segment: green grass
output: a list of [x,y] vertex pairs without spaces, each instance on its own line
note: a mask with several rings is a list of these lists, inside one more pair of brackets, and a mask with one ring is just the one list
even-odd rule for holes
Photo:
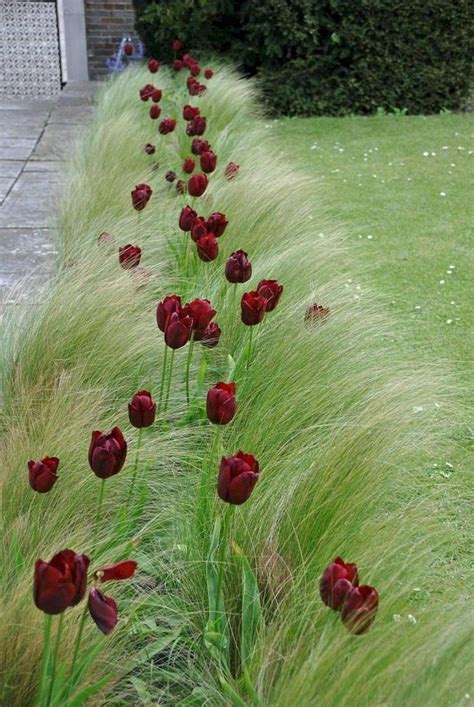
[[[126,525],[123,518],[137,436],[127,423],[126,402],[136,390],[145,386],[156,395],[163,358],[163,342],[155,323],[155,304],[168,293],[211,298],[224,336],[215,351],[198,351],[192,366],[193,381],[205,366],[205,386],[193,392],[198,402],[204,399],[205,387],[229,376],[230,357],[240,362],[248,337],[222,276],[224,257],[237,248],[248,250],[255,271],[248,290],[263,277],[275,277],[286,286],[280,305],[258,328],[251,369],[236,365],[239,412],[220,440],[225,454],[241,449],[256,455],[262,466],[261,478],[250,501],[236,511],[233,537],[258,573],[266,622],[249,671],[261,704],[270,707],[301,705],[444,705],[461,703],[471,686],[468,537],[468,475],[451,474],[450,482],[432,471],[433,460],[453,458],[460,451],[459,434],[464,428],[463,387],[448,366],[402,343],[409,331],[403,307],[386,307],[388,291],[379,292],[370,280],[360,242],[334,205],[329,189],[288,154],[257,114],[253,87],[222,66],[199,104],[208,119],[208,137],[219,156],[219,167],[198,207],[200,212],[224,211],[231,222],[221,241],[221,258],[209,267],[195,260],[183,269],[184,236],[177,228],[178,212],[185,201],[162,178],[167,168],[177,168],[190,147],[183,131],[160,139],[137,92],[150,76],[133,68],[102,91],[95,117],[69,173],[60,208],[58,273],[44,306],[9,324],[4,352],[1,485],[2,493],[0,664],[3,674],[1,702],[16,707],[33,704],[39,662],[42,618],[30,599],[33,561],[66,546],[91,554],[93,567],[132,555],[141,568],[134,583],[109,593],[119,598],[121,621],[115,634],[105,640],[88,624],[85,651],[96,645],[101,656],[83,679],[83,687],[113,672],[113,678],[92,704],[226,705],[217,664],[202,642],[207,619],[206,561],[212,524],[224,511],[214,492],[218,458],[210,458],[213,430],[201,420],[188,420],[184,391],[185,351],[178,351],[170,404],[171,420],[146,431],[140,468],[140,494]],[[370,634],[354,639],[319,599],[317,579],[337,553],[359,565],[364,582],[376,585],[381,595],[381,608]],[[121,425],[130,444],[130,462],[108,484],[98,543],[91,540],[99,483],[86,465],[90,430]],[[46,498],[35,497],[26,483],[26,460],[48,454],[61,457],[60,480]],[[224,586],[226,605],[232,617],[234,669],[238,663],[240,586],[236,558],[228,558]],[[144,288],[118,266],[117,247],[128,242],[140,244],[150,279]],[[160,68],[164,114],[178,117],[188,97],[180,81]],[[130,206],[130,187],[144,180],[153,185],[155,195],[139,221]],[[307,328],[304,309],[315,300],[331,308],[331,317],[323,326]],[[62,660],[70,659],[79,609],[67,611]],[[241,174],[230,183],[222,178],[222,168],[231,159],[241,164]],[[105,229],[114,235],[113,251],[97,247],[97,235]],[[151,138],[159,147],[151,161],[142,150]],[[237,670],[228,679],[242,695]],[[346,287],[350,278],[361,290]]]

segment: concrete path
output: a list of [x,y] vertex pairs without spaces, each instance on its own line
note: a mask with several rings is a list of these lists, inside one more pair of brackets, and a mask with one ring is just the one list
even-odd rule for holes
[[16,302],[20,299],[38,299],[41,289],[54,269],[55,249],[53,241],[55,195],[57,191],[63,162],[73,151],[76,140],[92,111],[92,98],[98,85],[92,82],[71,82],[56,100],[28,102],[24,101],[11,101],[0,104],[0,305]]

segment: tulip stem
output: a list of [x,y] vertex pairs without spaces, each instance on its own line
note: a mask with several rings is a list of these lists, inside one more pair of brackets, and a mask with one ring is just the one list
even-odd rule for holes
[[226,553],[229,543],[229,536],[233,515],[235,509],[235,505],[229,505],[224,512],[223,525],[221,540],[219,551],[219,571],[216,595],[216,613],[218,613],[220,608],[220,597],[222,589],[225,565]]
[[172,349],[169,368],[169,374],[168,381],[166,389],[166,395],[164,405],[163,412],[166,413],[168,406],[169,397],[171,386],[173,367],[174,361],[175,349]]
[[51,650],[51,638],[52,614],[45,614],[44,621],[44,636],[42,658],[40,683],[39,694],[37,703],[40,707],[43,703],[43,697],[46,691]]
[[[76,638],[73,657],[72,661],[71,666],[69,681],[73,680],[77,660],[82,639],[83,632],[88,609],[88,603],[87,599],[86,599],[84,608],[81,615],[79,626]],[[71,684],[69,684],[68,689],[68,697],[71,689]]]
[[64,621],[64,611],[60,616],[57,630],[54,650],[53,654],[52,671],[52,675],[50,683],[47,705],[50,706],[53,695],[53,690],[56,676],[57,672],[59,652],[60,644],[61,640]]
[[189,406],[190,400],[189,381],[190,367],[192,356],[194,345],[194,333],[192,333],[190,339],[187,358],[186,369],[186,398]]
[[251,357],[252,352],[253,336],[253,326],[250,326],[248,349],[247,363],[246,368],[248,374]]
[[128,497],[127,502],[126,510],[127,510],[131,501],[133,497],[133,492],[135,484],[136,479],[139,460],[139,457],[142,439],[143,428],[139,428],[137,441],[137,445],[135,461],[133,473]]
[[163,363],[159,395],[159,399],[158,410],[161,414],[161,406],[163,402],[163,399],[165,380],[166,375],[167,361],[168,348],[165,344],[165,351],[163,359]]
[[104,498],[105,488],[105,479],[102,479],[101,481],[97,511],[95,523],[94,536],[93,546],[95,544],[97,537],[99,526],[100,517]]

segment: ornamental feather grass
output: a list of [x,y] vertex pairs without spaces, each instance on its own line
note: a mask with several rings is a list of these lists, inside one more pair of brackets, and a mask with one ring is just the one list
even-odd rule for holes
[[[259,459],[262,474],[250,501],[235,514],[233,539],[243,549],[258,576],[266,621],[248,671],[263,706],[368,704],[421,705],[462,703],[471,676],[468,636],[472,629],[466,568],[468,494],[453,478],[449,493],[425,472],[432,456],[452,448],[463,412],[448,371],[420,365],[415,352],[400,356],[403,322],[382,316],[374,293],[364,291],[356,302],[343,283],[355,270],[342,229],[325,218],[324,191],[313,179],[299,169],[263,126],[253,85],[221,65],[202,98],[189,101],[182,78],[161,68],[153,82],[163,88],[162,117],[180,118],[184,102],[198,103],[209,125],[205,135],[219,159],[205,195],[192,204],[200,215],[222,210],[229,221],[217,262],[201,263],[194,254],[187,274],[181,266],[186,235],[178,229],[179,211],[189,200],[163,179],[167,168],[179,172],[191,144],[180,119],[176,133],[161,137],[137,91],[149,78],[146,70],[133,67],[106,84],[98,97],[96,113],[66,174],[58,215],[58,269],[40,306],[12,314],[5,328],[0,484],[2,491],[0,649],[1,705],[32,705],[39,667],[41,619],[30,598],[33,562],[67,546],[92,555],[92,566],[125,558],[132,548],[140,569],[135,580],[117,594],[125,609],[119,629],[107,640],[86,628],[99,658],[83,677],[83,687],[107,676],[107,685],[92,698],[91,704],[228,705],[218,681],[218,667],[207,654],[202,638],[207,616],[205,563],[213,517],[221,511],[215,491],[217,460],[207,488],[212,517],[200,517],[198,534],[193,521],[196,494],[209,458],[213,429],[187,421],[184,384],[185,352],[177,351],[169,408],[172,424],[144,430],[133,533],[124,533],[122,523],[137,433],[127,422],[127,402],[138,388],[158,392],[164,349],[155,321],[155,304],[167,294],[210,298],[223,332],[218,348],[193,356],[191,382],[205,371],[205,379],[196,395],[203,403],[207,386],[237,377],[238,413],[222,435],[222,452],[249,451]],[[319,599],[318,582],[322,571],[337,554],[358,565],[365,582],[377,586],[382,600],[374,626],[366,636],[353,637]],[[247,372],[240,370],[237,362],[249,332],[240,322],[239,305],[223,275],[225,258],[240,247],[250,254],[253,278],[238,289],[239,297],[265,277],[278,279],[285,288],[279,307],[254,329],[254,356]],[[99,487],[86,462],[91,430],[120,425],[131,447],[126,468],[109,482],[97,546],[89,546]],[[56,487],[45,499],[31,494],[26,475],[26,460],[48,454],[61,458]],[[229,561],[225,575],[226,601],[232,611],[233,661],[237,665],[240,594],[236,563]],[[151,273],[146,285],[118,265],[118,246],[130,243],[142,247],[141,266]],[[130,190],[145,181],[155,192],[140,216],[131,209]],[[330,308],[330,318],[315,327],[304,322],[305,309],[315,301]],[[67,612],[63,658],[72,652],[78,610]],[[240,175],[228,182],[222,174],[230,159],[240,164]],[[102,230],[113,234],[113,249],[96,244]],[[147,142],[157,145],[153,157],[143,152]]]

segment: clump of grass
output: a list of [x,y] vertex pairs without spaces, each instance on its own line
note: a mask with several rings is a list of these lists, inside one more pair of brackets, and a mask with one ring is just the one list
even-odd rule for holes
[[[109,482],[99,546],[89,547],[98,486],[86,463],[90,430],[120,424],[133,447],[135,439],[126,422],[126,401],[139,387],[157,391],[164,352],[153,312],[158,300],[176,290],[183,298],[208,297],[217,309],[224,336],[218,348],[194,357],[193,380],[205,355],[209,385],[226,377],[249,335],[239,320],[239,308],[224,287],[223,261],[236,248],[248,251],[255,272],[245,291],[264,277],[276,278],[286,286],[280,306],[255,329],[253,363],[237,377],[239,412],[221,439],[226,455],[242,448],[258,457],[263,473],[251,500],[236,515],[234,537],[258,571],[263,598],[273,584],[284,585],[276,600],[265,602],[266,625],[249,672],[262,704],[430,704],[461,700],[468,687],[469,650],[462,650],[468,629],[462,491],[453,482],[449,499],[426,473],[427,460],[447,442],[446,428],[456,429],[461,412],[455,401],[456,390],[442,372],[404,363],[386,335],[400,323],[383,318],[370,292],[355,303],[343,283],[353,268],[350,250],[336,224],[327,220],[319,186],[293,166],[259,119],[253,87],[224,66],[217,71],[199,105],[209,124],[207,135],[220,161],[206,193],[194,206],[201,212],[224,211],[231,223],[221,240],[221,256],[212,264],[194,262],[192,272],[183,273],[176,255],[186,238],[177,227],[179,210],[185,202],[162,178],[167,168],[178,170],[189,144],[181,124],[178,133],[162,139],[137,93],[148,77],[135,67],[107,85],[99,97],[97,113],[73,163],[60,206],[58,271],[45,304],[18,328],[14,321],[5,353],[1,484],[3,497],[1,658],[4,702],[15,706],[32,703],[40,646],[40,618],[30,598],[33,561],[66,546],[92,554],[94,562],[118,560],[133,544],[140,568],[133,594],[122,594],[132,609],[85,680],[90,682],[112,671],[115,677],[102,701],[119,705],[138,700],[163,704],[227,704],[218,682],[218,670],[201,641],[207,615],[205,569],[208,535],[194,532],[195,500],[203,469],[209,464],[210,430],[197,423],[185,423],[184,354],[178,351],[170,404],[172,427],[149,431],[144,440],[140,498],[134,532],[125,534],[117,521],[128,490],[130,466]],[[374,626],[367,636],[353,638],[318,597],[318,577],[336,554],[359,564],[365,581],[378,587],[382,603]],[[46,499],[35,498],[26,484],[26,460],[47,453],[61,457],[60,481]],[[118,266],[118,245],[139,243],[150,279],[144,288]],[[164,115],[177,117],[188,98],[180,80],[160,68]],[[139,219],[130,206],[130,188],[144,180],[154,188],[152,200]],[[314,300],[331,308],[331,316],[322,326],[305,325],[304,311]],[[229,608],[237,610],[239,599],[237,567],[229,562],[224,583]],[[212,516],[222,512],[214,490],[217,467],[207,488]],[[240,163],[240,176],[228,183],[221,174],[229,159]],[[106,229],[116,242],[111,254],[97,245],[97,235]],[[157,154],[149,158],[142,149],[146,141],[157,144]],[[73,645],[73,631],[62,648],[66,659]],[[201,527],[212,525],[212,518],[200,519]],[[70,629],[77,613],[69,611]],[[269,552],[277,560],[263,563]]]

